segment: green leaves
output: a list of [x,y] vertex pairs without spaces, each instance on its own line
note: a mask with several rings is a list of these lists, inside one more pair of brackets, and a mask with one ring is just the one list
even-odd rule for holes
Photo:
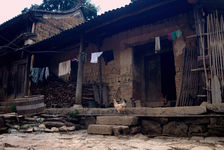
[[81,2],[82,4],[82,8],[84,15],[85,16],[87,20],[91,19],[97,16],[97,9],[95,5],[89,2],[91,1],[87,0],[55,0],[43,0],[43,3],[40,5],[33,5],[29,8],[30,9],[26,8],[21,12],[24,13],[30,10],[38,10],[55,11],[64,11],[69,10],[75,7]]

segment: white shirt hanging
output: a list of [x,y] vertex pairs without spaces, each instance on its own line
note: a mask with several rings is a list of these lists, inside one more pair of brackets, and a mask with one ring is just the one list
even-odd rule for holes
[[89,62],[94,63],[98,63],[98,58],[104,53],[102,52],[94,52],[96,53],[92,53],[91,56],[91,61]]
[[161,47],[160,42],[160,37],[155,37],[155,52],[156,54],[159,50],[160,52]]

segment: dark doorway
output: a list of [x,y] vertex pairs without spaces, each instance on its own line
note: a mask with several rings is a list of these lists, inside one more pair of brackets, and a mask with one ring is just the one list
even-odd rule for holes
[[176,97],[175,74],[175,70],[173,50],[172,46],[172,42],[165,40],[160,42],[162,48],[159,52],[155,53],[155,47],[154,43],[151,43],[135,47],[134,50],[134,99],[140,99],[143,105],[147,107],[168,106],[172,101],[176,101]]

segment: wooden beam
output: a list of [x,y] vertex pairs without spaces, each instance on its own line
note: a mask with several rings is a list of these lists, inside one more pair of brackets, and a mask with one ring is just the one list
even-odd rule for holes
[[83,59],[84,45],[84,35],[82,34],[80,38],[80,43],[79,58],[78,69],[77,78],[76,93],[76,102],[77,104],[81,104],[82,96],[82,85],[83,75],[83,71],[84,63],[82,57]]

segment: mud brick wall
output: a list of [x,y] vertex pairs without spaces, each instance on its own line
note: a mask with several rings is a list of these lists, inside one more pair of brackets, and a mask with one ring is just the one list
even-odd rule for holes
[[[137,95],[134,95],[134,80],[135,82],[133,71],[133,47],[130,45],[134,45],[134,46],[148,43],[154,41],[155,36],[166,37],[170,33],[180,29],[183,33],[182,37],[174,41],[173,42],[173,46],[175,61],[175,66],[176,74],[175,78],[176,82],[176,92],[178,95],[181,86],[182,68],[183,51],[185,47],[194,45],[194,40],[185,39],[187,36],[194,34],[194,30],[192,29],[193,23],[193,18],[192,14],[183,14],[178,16],[164,20],[154,24],[146,25],[142,26],[126,31],[120,33],[104,39],[102,49],[101,47],[101,51],[113,49],[114,53],[114,61],[110,62],[108,65],[104,65],[103,61],[103,81],[109,85],[109,98],[111,101],[120,86],[120,97],[128,100]],[[99,64],[90,64],[89,62],[91,57],[90,53],[98,51],[94,44],[89,44],[86,50],[88,55],[87,60],[84,67],[84,83],[90,83],[99,82]],[[131,102],[129,101],[129,105]]]
[[76,26],[84,22],[84,19],[81,12],[79,11],[78,11],[71,14],[66,15],[60,14],[62,15],[44,15],[43,18],[44,22],[45,21],[49,23],[44,23],[40,22],[36,23],[35,29],[35,33],[37,33],[37,35],[33,40],[36,42],[38,42],[45,39],[50,37],[61,32],[62,30],[66,30]]
[[[113,50],[114,54],[114,60],[105,65],[103,58],[102,61],[103,82],[108,84],[109,88],[109,99],[111,102],[118,90],[118,98],[125,98],[128,102],[129,107],[133,103],[129,100],[133,97],[137,97],[136,94],[142,94],[136,91],[134,86],[136,78],[134,76],[134,63],[133,46],[135,46],[149,43],[154,41],[156,36],[165,37],[170,33],[180,29],[183,33],[182,37],[173,41],[173,47],[175,63],[175,68],[176,74],[175,78],[176,84],[176,92],[178,96],[181,84],[182,72],[183,52],[184,48],[196,45],[194,39],[187,39],[186,37],[194,34],[193,25],[193,18],[192,14],[183,14],[178,16],[161,21],[157,23],[142,26],[126,31],[116,34],[110,37],[105,38],[100,51]],[[91,54],[93,52],[97,52],[98,50],[96,45],[89,42],[85,50],[87,57],[84,67],[83,83],[86,84],[99,83],[99,63],[95,64],[90,64]],[[57,74],[58,65],[60,62],[68,60],[74,58],[78,58],[78,54],[79,48],[77,44],[77,46],[73,45],[73,47],[68,48],[68,53],[53,56],[51,60],[50,64],[51,71]]]

